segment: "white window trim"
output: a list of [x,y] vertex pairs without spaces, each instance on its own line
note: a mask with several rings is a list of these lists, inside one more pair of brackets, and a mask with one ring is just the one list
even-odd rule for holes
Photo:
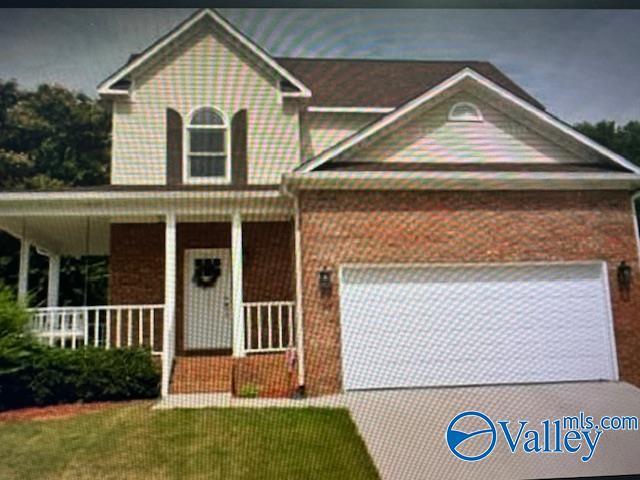
[[[462,102],[458,102],[453,105],[449,111],[448,116],[448,121],[459,122],[483,122],[483,116],[481,110],[474,104],[470,102],[464,101]],[[475,111],[476,115],[474,118],[467,118],[456,116],[454,112],[458,107],[469,107]]]
[[[191,110],[183,127],[183,175],[184,183],[193,184],[231,184],[231,126],[229,118],[225,112],[215,107],[208,105],[201,105]],[[226,152],[225,163],[225,176],[215,177],[194,177],[190,175],[190,129],[217,130],[225,130],[225,148]],[[223,125],[213,125],[209,126],[201,125],[192,126],[191,123],[194,113],[203,108],[210,108],[220,115],[223,120]],[[214,155],[217,153],[208,153],[202,155]]]

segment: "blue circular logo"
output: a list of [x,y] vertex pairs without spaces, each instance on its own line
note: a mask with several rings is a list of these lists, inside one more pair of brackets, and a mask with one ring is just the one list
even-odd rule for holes
[[[496,429],[491,419],[481,412],[471,411],[467,411],[459,414],[450,422],[446,431],[446,438],[447,444],[452,453],[459,458],[466,461],[475,461],[483,459],[491,453],[495,446],[497,438]],[[470,431],[455,428],[458,423],[471,423],[475,427]],[[468,440],[479,436],[482,438],[481,443],[473,442],[473,455],[470,451]],[[487,444],[484,449],[480,448],[483,444]],[[479,447],[482,453],[477,453]],[[476,428],[475,425],[481,425]]]

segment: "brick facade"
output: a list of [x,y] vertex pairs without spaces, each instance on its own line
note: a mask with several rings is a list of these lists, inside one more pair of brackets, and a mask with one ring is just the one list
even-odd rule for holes
[[[300,193],[303,275],[303,295],[306,383],[307,391],[313,395],[336,392],[341,389],[340,333],[338,267],[345,263],[507,262],[605,260],[609,271],[619,366],[622,379],[640,385],[640,278],[638,274],[638,253],[629,193],[616,191],[460,192],[371,192],[362,191],[312,192]],[[622,259],[633,265],[635,278],[629,301],[622,300],[617,288],[616,267]],[[333,270],[333,293],[328,297],[319,296],[317,273],[323,266]]]
[[110,235],[109,284],[109,300],[111,305],[130,304],[159,304],[164,303],[164,235],[165,229],[164,224],[112,224]]
[[[111,225],[110,288],[109,296],[111,304],[137,304],[164,303],[164,224],[115,224]],[[244,263],[243,268],[243,291],[245,301],[294,300],[293,233],[291,222],[245,222],[243,226]],[[221,223],[179,223],[177,227],[177,249],[176,340],[178,354],[183,352],[183,301],[184,253],[187,248],[231,248],[231,224]]]

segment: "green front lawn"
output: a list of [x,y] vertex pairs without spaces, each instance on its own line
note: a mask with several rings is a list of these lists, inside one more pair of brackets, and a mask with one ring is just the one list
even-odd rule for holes
[[347,411],[330,409],[212,409],[153,411],[146,405],[133,405],[57,420],[0,423],[0,479],[279,479],[360,479],[379,478]]

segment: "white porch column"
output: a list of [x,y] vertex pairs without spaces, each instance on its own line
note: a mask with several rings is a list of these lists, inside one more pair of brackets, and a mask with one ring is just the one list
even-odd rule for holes
[[176,216],[172,213],[166,214],[165,227],[165,291],[164,295],[165,301],[164,317],[163,340],[162,367],[162,378],[161,393],[163,397],[168,395],[175,350],[175,317],[176,295],[176,250],[177,246],[176,241]]
[[59,290],[60,268],[60,255],[50,255],[49,258],[48,283],[47,294],[47,307],[57,307],[59,300]]
[[246,356],[244,347],[245,339],[244,325],[243,302],[243,274],[242,235],[242,222],[240,212],[236,211],[232,216],[232,300],[233,322],[233,356],[238,357]]
[[300,214],[300,210],[298,196],[294,197],[294,237],[295,259],[295,273],[296,297],[295,310],[296,332],[296,341],[298,376],[298,386],[305,386],[305,365],[304,342],[303,302],[302,259],[301,223]]
[[18,289],[18,300],[23,303],[27,301],[28,285],[29,264],[30,258],[30,251],[31,243],[24,238],[21,238],[21,244],[19,266]]

